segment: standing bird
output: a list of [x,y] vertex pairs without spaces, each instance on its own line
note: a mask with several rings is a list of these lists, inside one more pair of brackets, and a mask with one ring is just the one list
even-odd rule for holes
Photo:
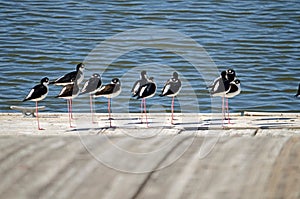
[[54,81],[50,82],[50,84],[60,85],[64,86],[68,84],[74,84],[75,80],[76,81],[78,85],[83,81],[84,77],[84,73],[85,65],[83,63],[79,63],[76,67],[76,70],[66,74],[63,76],[59,78]]
[[89,93],[90,95],[90,108],[92,119],[92,123],[95,123],[94,119],[93,102],[93,94],[95,94],[101,86],[102,84],[101,78],[99,74],[95,73],[94,73],[88,81],[86,81],[82,89],[80,94],[84,94]]
[[131,91],[132,92],[132,96],[135,97],[138,95],[138,92],[141,86],[146,85],[144,84],[148,83],[148,79],[147,76],[146,71],[141,71],[140,78],[140,80],[137,80],[134,84]]
[[100,88],[94,95],[96,97],[104,97],[108,98],[108,111],[109,115],[110,127],[112,127],[111,120],[112,120],[111,115],[111,98],[117,97],[121,92],[121,83],[119,79],[117,78],[113,78],[110,84],[105,85]]
[[40,126],[39,122],[38,109],[38,101],[40,101],[44,99],[47,96],[48,92],[48,88],[49,80],[46,76],[45,78],[41,79],[40,84],[37,85],[32,88],[28,95],[24,98],[23,102],[26,101],[30,100],[31,101],[35,101],[36,103],[36,115],[38,127],[38,130],[43,130]]
[[241,90],[240,81],[239,79],[235,79],[234,81],[230,82],[230,87],[228,91],[226,92],[225,96],[226,100],[227,98],[226,105],[228,116],[228,124],[230,124],[229,110],[228,99],[228,98],[232,98],[240,94]]
[[69,122],[70,128],[73,128],[71,121],[72,118],[73,120],[72,107],[72,99],[73,99],[79,95],[79,87],[77,81],[75,81],[74,84],[68,84],[63,87],[58,96],[54,97],[56,98],[60,98],[68,100],[67,101],[68,112],[69,118]]
[[137,99],[138,99],[142,98],[144,106],[144,113],[145,113],[147,128],[148,126],[148,122],[146,106],[146,99],[149,98],[153,97],[155,95],[156,89],[157,88],[155,82],[153,81],[154,79],[155,78],[151,77],[148,79],[148,83],[145,83],[147,84],[141,86],[138,92]]
[[211,88],[210,92],[211,96],[215,97],[217,96],[222,97],[222,111],[223,121],[225,117],[225,95],[227,91],[228,91],[230,86],[230,82],[227,78],[227,71],[222,71],[220,77],[216,78],[213,83],[213,84],[208,87]]
[[162,97],[165,96],[172,97],[171,112],[172,113],[171,118],[171,124],[173,124],[174,116],[174,99],[176,95],[180,92],[181,88],[181,82],[179,78],[178,79],[178,74],[179,73],[175,72],[173,73],[173,77],[168,80],[165,84],[160,95],[158,96]]
[[[149,80],[148,80],[147,76],[146,71],[141,71],[140,78],[140,79],[135,82],[133,86],[131,91],[132,93],[132,97],[136,97],[137,96],[139,91],[141,87],[147,83],[148,83]],[[144,99],[142,99],[141,104],[141,117],[143,112],[143,107]],[[141,119],[142,121],[142,118]]]
[[300,85],[299,83],[297,94],[293,97],[298,98],[299,98],[300,94]]

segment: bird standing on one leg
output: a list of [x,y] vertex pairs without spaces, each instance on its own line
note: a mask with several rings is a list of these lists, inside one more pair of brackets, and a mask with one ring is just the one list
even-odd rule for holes
[[[76,83],[79,87],[79,84],[83,81],[84,77],[84,73],[85,65],[82,63],[78,63],[76,67],[76,70],[68,73],[62,76],[54,81],[50,82],[50,84],[58,85],[63,86],[65,86],[70,84],[74,84]],[[68,101],[71,110],[72,110],[72,99]],[[71,111],[71,118],[73,119],[73,115]]]
[[73,113],[72,106],[72,99],[73,99],[79,95],[79,87],[77,82],[75,80],[74,84],[68,84],[63,87],[58,96],[56,96],[56,98],[60,98],[65,99],[67,100],[68,114],[69,118],[69,122],[70,128],[73,128],[71,120],[73,119],[72,116],[72,111]]
[[98,91],[102,84],[101,78],[99,74],[95,73],[94,73],[88,81],[86,81],[82,89],[80,94],[84,94],[89,93],[90,97],[90,108],[92,120],[92,123],[95,123],[94,119],[93,102],[93,94],[94,94]]
[[36,103],[36,116],[37,120],[38,130],[43,130],[40,126],[38,112],[38,101],[40,101],[44,99],[47,96],[49,88],[48,90],[49,79],[46,76],[45,78],[41,79],[40,84],[37,85],[32,88],[28,95],[24,98],[23,102],[26,101],[35,101]]
[[155,82],[153,80],[155,79],[152,77],[150,77],[148,81],[149,82],[142,86],[141,86],[138,92],[137,99],[138,99],[142,98],[144,106],[144,113],[145,113],[147,128],[148,126],[147,109],[146,106],[146,99],[149,98],[153,97],[155,95],[156,89],[157,88]]
[[179,73],[175,72],[173,73],[173,77],[168,80],[165,84],[160,95],[158,95],[162,97],[165,96],[172,97],[171,112],[171,124],[175,124],[173,123],[174,119],[174,99],[176,95],[180,92],[181,88],[181,82],[179,78],[178,79],[178,74]]
[[[225,95],[228,90],[229,90],[230,82],[227,78],[227,71],[222,71],[220,77],[216,78],[213,83],[213,84],[208,87],[208,88],[212,89],[210,91],[211,96],[215,97],[217,96],[222,97],[222,123],[224,123],[225,115],[225,104],[224,106],[225,100]],[[231,75],[230,78],[232,78]]]
[[117,78],[113,78],[110,84],[105,85],[100,88],[94,95],[94,97],[104,97],[108,98],[108,111],[109,115],[110,127],[112,127],[112,124],[111,119],[112,121],[111,114],[111,99],[118,96],[121,92],[121,83],[119,79]]
[[[135,82],[131,90],[132,94],[132,97],[136,97],[137,96],[139,91],[141,87],[147,83],[148,83],[149,80],[148,80],[147,76],[146,71],[142,71],[141,70],[140,79]],[[142,120],[144,99],[142,99],[141,102],[141,123],[143,123]]]

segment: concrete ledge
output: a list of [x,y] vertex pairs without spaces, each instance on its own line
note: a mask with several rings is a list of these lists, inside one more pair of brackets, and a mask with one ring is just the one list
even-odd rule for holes
[[[230,124],[225,120],[223,125],[221,114],[175,114],[175,125],[170,125],[170,114],[148,114],[149,128],[144,124],[140,124],[140,114],[133,113],[127,114],[113,113],[112,117],[114,118],[112,121],[113,129],[109,129],[109,124],[108,115],[99,113],[95,115],[97,123],[93,125],[90,113],[74,113],[75,120],[71,122],[77,128],[69,128],[68,118],[68,114],[64,113],[44,113],[40,112],[40,121],[41,125],[45,130],[39,132],[36,128],[36,118],[23,118],[21,114],[13,113],[0,113],[0,121],[2,125],[2,129],[0,135],[26,134],[41,135],[62,135],[93,134],[105,133],[111,135],[121,135],[126,131],[133,131],[133,129],[139,129],[136,134],[140,134],[144,131],[157,133],[159,130],[159,135],[173,134],[188,135],[193,134],[197,136],[286,136],[296,136],[300,135],[300,118],[298,113],[282,113],[278,114],[272,113],[253,113],[248,112],[244,114],[238,113],[231,114]],[[145,118],[142,120],[145,122]]]

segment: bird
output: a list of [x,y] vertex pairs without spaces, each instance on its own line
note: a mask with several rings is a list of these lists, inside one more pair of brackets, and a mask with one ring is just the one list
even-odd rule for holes
[[[146,73],[148,72],[145,71],[141,71],[140,75],[140,79],[135,82],[131,90],[132,96],[132,97],[136,97],[138,94],[139,89],[140,91],[141,86],[145,85],[149,81]],[[144,99],[142,99],[141,102],[141,115],[142,117],[143,109],[143,105]],[[142,118],[141,119],[142,121]]]
[[75,80],[76,81],[78,85],[79,84],[83,81],[84,77],[84,73],[85,65],[82,63],[78,63],[76,67],[76,70],[66,74],[62,76],[54,81],[50,82],[50,84],[59,85],[64,86],[70,84],[74,84]]
[[29,93],[23,100],[23,102],[28,101],[35,101],[36,103],[36,116],[37,120],[38,130],[42,130],[44,129],[40,127],[38,112],[38,101],[45,99],[49,91],[48,87],[49,81],[50,80],[46,77],[45,77],[40,80],[40,84],[37,85],[32,88]]
[[225,95],[226,101],[226,107],[228,115],[228,124],[230,124],[229,110],[228,99],[228,98],[232,98],[240,94],[241,90],[240,80],[238,79],[233,80],[235,81],[230,82],[230,87],[228,91],[227,91]]
[[110,84],[107,84],[101,87],[98,91],[94,93],[94,97],[104,97],[108,98],[108,111],[109,115],[110,127],[111,129],[112,125],[111,120],[112,120],[111,115],[111,98],[117,97],[121,92],[121,83],[119,79],[117,78],[113,78]]
[[138,94],[138,92],[141,86],[146,85],[144,84],[148,83],[148,79],[147,76],[146,71],[141,71],[140,78],[140,79],[135,82],[131,90],[133,98],[134,96],[135,98]]
[[225,100],[225,95],[227,91],[228,91],[230,86],[230,82],[227,78],[227,71],[222,71],[220,76],[214,80],[213,84],[211,84],[208,88],[212,89],[210,91],[211,96],[214,97],[219,96],[217,97],[222,97],[222,111],[223,119],[224,121],[225,113],[225,104],[224,106]]
[[161,92],[160,97],[166,96],[168,97],[172,97],[171,112],[171,124],[173,124],[174,118],[174,99],[180,91],[182,86],[181,84],[181,80],[178,78],[178,74],[177,72],[173,72],[173,77],[168,80],[165,84]]
[[69,84],[65,85],[57,96],[55,96],[55,98],[59,98],[66,99],[67,101],[68,112],[69,120],[69,124],[70,128],[73,128],[71,121],[73,119],[72,108],[72,100],[79,95],[80,90],[79,89],[78,82],[76,81],[75,80],[74,84]]
[[222,97],[222,119],[224,123],[225,115],[225,96],[227,92],[229,92],[231,82],[233,82],[234,81],[236,77],[236,73],[235,70],[231,69],[226,69],[228,70],[222,71],[220,76],[214,80],[213,84],[207,87],[211,89],[210,92],[211,96],[215,97],[217,96]]
[[144,107],[144,113],[145,113],[147,128],[148,126],[148,122],[146,106],[146,99],[149,98],[153,97],[155,94],[157,86],[156,85],[153,77],[151,77],[148,79],[148,83],[145,84],[140,87],[138,92],[137,99],[138,99],[142,98]]
[[92,123],[95,123],[94,119],[93,102],[93,94],[97,92],[102,85],[102,81],[100,75],[98,73],[94,73],[90,78],[88,81],[86,81],[80,93],[80,94],[84,94],[89,93],[90,97],[90,108],[92,120]]
[[299,98],[300,94],[300,82],[299,84],[297,94],[293,97],[298,98]]

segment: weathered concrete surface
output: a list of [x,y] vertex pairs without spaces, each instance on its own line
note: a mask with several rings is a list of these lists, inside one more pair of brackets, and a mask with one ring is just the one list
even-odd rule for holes
[[[220,138],[210,153],[205,158],[199,159],[199,149],[205,138],[198,137],[194,138],[190,136],[176,135],[178,139],[163,149],[160,144],[174,136],[159,136],[153,139],[151,143],[135,142],[127,136],[88,135],[81,138],[73,136],[1,136],[0,141],[1,146],[0,163],[0,198],[50,198],[173,198],[269,198],[300,198],[300,163],[300,137],[224,137]],[[135,153],[140,150],[144,153],[135,159],[126,155],[121,155],[116,152],[112,143],[125,150]],[[155,158],[148,158],[155,149],[160,151]],[[83,143],[94,149],[90,152],[86,150]],[[94,156],[98,154],[105,154],[97,160]],[[108,157],[110,162],[106,162]]]
[[[223,129],[218,121],[210,119],[204,115],[199,116],[199,123],[193,124],[195,116],[191,116],[190,122],[183,122],[179,125],[171,126],[166,123],[152,121],[150,129],[143,126],[132,121],[120,116],[113,121],[117,128],[107,128],[106,118],[100,118],[100,122],[96,126],[81,124],[84,120],[77,121],[77,129],[68,129],[66,114],[42,114],[41,123],[46,130],[37,132],[35,118],[23,118],[18,114],[0,114],[1,125],[0,142],[0,198],[31,198],[76,198],[189,198],[220,198],[224,199],[243,198],[300,198],[300,140],[298,126],[299,122],[298,115],[281,115],[240,116],[236,114],[233,118],[233,124]],[[99,118],[107,115],[98,115]]]

